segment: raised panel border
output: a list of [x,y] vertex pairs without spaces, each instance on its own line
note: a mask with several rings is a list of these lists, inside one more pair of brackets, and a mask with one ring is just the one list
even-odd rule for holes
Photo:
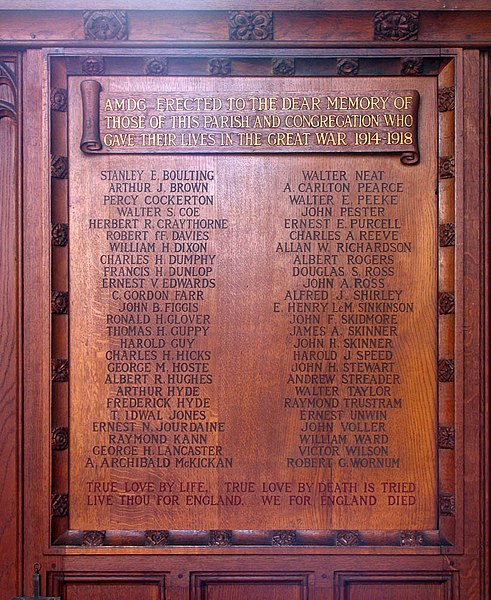
[[454,590],[458,585],[458,572],[434,571],[408,571],[386,572],[382,571],[380,572],[336,572],[334,575],[334,600],[350,600],[350,585],[355,584],[365,584],[369,585],[378,584],[404,584],[411,585],[416,583],[425,584],[429,586],[443,586],[445,600],[452,600],[454,597]]
[[[52,452],[52,498],[54,504],[62,496],[66,501],[67,510],[62,512],[51,509],[51,537],[53,546],[116,547],[124,546],[153,547],[213,547],[219,545],[222,550],[257,546],[286,547],[292,550],[304,547],[329,548],[347,547],[352,551],[361,546],[399,548],[403,552],[417,552],[429,547],[440,547],[442,552],[448,552],[456,543],[456,516],[459,508],[456,502],[456,481],[462,474],[457,474],[455,457],[460,448],[458,443],[438,445],[444,427],[446,432],[455,429],[456,414],[455,351],[455,298],[451,311],[446,309],[448,302],[439,301],[435,309],[438,313],[438,363],[435,367],[438,379],[439,428],[434,432],[438,451],[438,490],[439,524],[436,530],[414,532],[385,530],[344,532],[327,530],[303,530],[288,532],[287,543],[277,543],[275,534],[286,532],[241,530],[229,532],[216,544],[216,531],[167,531],[160,544],[148,543],[149,531],[98,531],[97,543],[86,542],[94,532],[73,530],[69,528],[68,452]],[[224,76],[221,69],[217,74],[210,67],[215,59],[226,60],[234,76],[279,76],[274,67],[278,55],[294,63],[295,69],[291,76],[346,76],[339,68],[340,57],[360,57],[363,64],[353,76],[419,75],[437,77],[439,93],[439,160],[440,166],[437,196],[439,207],[439,227],[438,236],[439,258],[438,291],[441,298],[455,295],[455,236],[448,232],[455,232],[455,171],[447,166],[455,155],[455,101],[448,102],[449,89],[455,86],[455,54],[413,49],[409,51],[394,50],[357,52],[353,49],[349,50],[297,52],[293,50],[263,50],[211,49],[207,52],[173,49],[158,57],[166,67],[158,74]],[[66,89],[69,75],[91,74],[118,75],[143,75],[156,54],[148,50],[133,50],[130,58],[124,51],[92,49],[83,54],[78,50],[67,50],[49,56],[52,90]],[[67,382],[69,370],[69,354],[68,339],[69,315],[59,312],[52,314],[52,361],[67,361],[66,379],[52,378],[52,428],[67,427],[69,415],[69,390]],[[52,227],[68,220],[68,180],[53,175],[51,179]],[[52,264],[52,293],[68,289],[68,261],[69,243],[59,247],[53,241]],[[67,155],[67,113],[51,108],[51,153],[55,156]],[[409,60],[416,61],[418,73],[405,71]],[[96,65],[96,72],[87,72],[86,64]],[[346,543],[346,532],[351,542]]]
[[52,571],[47,574],[47,586],[49,594],[55,596],[62,596],[62,592],[65,585],[76,584],[124,584],[129,585],[133,584],[154,585],[158,590],[158,600],[166,600],[166,573],[133,573],[130,575],[122,575],[118,573],[104,572],[90,573],[71,571]]

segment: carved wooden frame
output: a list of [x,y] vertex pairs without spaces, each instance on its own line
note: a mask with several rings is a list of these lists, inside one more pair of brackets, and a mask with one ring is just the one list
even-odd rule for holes
[[[462,449],[462,431],[457,430],[457,412],[461,411],[462,385],[455,373],[462,374],[462,367],[455,363],[456,351],[456,314],[459,310],[455,288],[456,259],[455,254],[455,68],[459,58],[458,53],[422,50],[364,50],[357,55],[356,50],[313,50],[305,51],[265,49],[256,50],[236,49],[182,50],[170,48],[159,52],[133,49],[130,54],[114,49],[88,50],[84,56],[79,49],[48,54],[51,98],[67,88],[69,75],[148,75],[149,60],[165,66],[151,75],[242,76],[285,76],[284,69],[278,69],[278,56],[288,68],[288,76],[326,77],[379,75],[388,76],[436,76],[438,89],[439,171],[437,196],[439,213],[437,238],[439,272],[438,277],[438,362],[435,366],[438,383],[438,427],[435,433],[438,455],[438,529],[426,531],[373,530],[355,531],[313,530],[281,531],[259,531],[252,530],[220,531],[175,530],[167,531],[82,531],[69,529],[69,443],[62,449],[53,447],[51,477],[52,490],[51,531],[52,548],[71,546],[89,548],[145,547],[150,551],[175,550],[196,547],[243,553],[259,545],[262,552],[277,552],[279,548],[294,554],[315,546],[316,552],[332,553],[342,546],[353,551],[367,547],[390,547],[396,553],[450,553],[457,550],[462,541],[456,518],[461,515],[463,471],[455,457]],[[52,261],[51,290],[53,295],[68,291],[68,180],[52,172],[51,186]],[[69,403],[68,366],[66,362],[66,377],[53,377],[51,387],[51,427],[53,434],[62,427],[68,440]],[[52,361],[69,361],[69,313],[53,310],[51,325]],[[67,112],[51,104],[51,153],[53,157],[67,157]],[[339,67],[347,61],[358,68],[347,73]],[[61,497],[66,498],[67,510],[61,514],[58,509]],[[418,67],[416,71],[407,67],[409,60]],[[384,65],[382,73],[377,61]]]

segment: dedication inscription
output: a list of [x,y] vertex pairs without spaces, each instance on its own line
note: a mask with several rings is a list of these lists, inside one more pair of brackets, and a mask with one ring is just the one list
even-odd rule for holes
[[[381,529],[436,529],[436,521],[436,234],[436,134],[430,111],[435,96],[434,83],[422,80],[402,80],[260,79],[218,80],[182,78],[100,78],[96,97],[100,123],[100,144],[81,152],[79,140],[88,138],[81,119],[70,124],[70,424],[73,442],[70,461],[71,529]],[[351,118],[333,120],[332,140],[346,140],[346,145],[313,143],[335,113],[334,98],[344,98]],[[74,114],[82,114],[81,78],[73,77],[69,93]],[[362,125],[361,98],[373,98],[369,128]],[[158,98],[164,103],[157,132],[148,132]],[[232,103],[226,115],[222,110],[227,98],[244,98],[243,110]],[[401,102],[400,121],[393,115],[396,102]],[[205,121],[217,131],[203,130]]]

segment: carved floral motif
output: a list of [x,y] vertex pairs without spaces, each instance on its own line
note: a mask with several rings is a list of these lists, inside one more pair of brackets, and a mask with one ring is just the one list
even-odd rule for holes
[[169,532],[165,530],[147,530],[145,533],[145,544],[151,546],[162,546],[166,544],[169,536]]
[[451,359],[440,359],[438,362],[438,381],[442,383],[449,382],[454,382],[454,374],[455,370],[454,361]]
[[401,546],[412,546],[423,545],[424,541],[423,533],[421,531],[411,530],[401,531],[400,535],[401,541]]
[[455,516],[455,510],[456,506],[455,501],[455,496],[452,494],[441,494],[439,500],[439,507],[441,516]]
[[229,36],[230,40],[248,41],[253,40],[261,41],[273,39],[273,13],[270,11],[229,11]]
[[99,10],[93,11],[85,11],[83,16],[85,39],[92,40],[128,40],[128,31],[127,12],[122,10],[109,10],[107,11]]
[[67,90],[62,88],[52,88],[50,97],[51,103],[51,110],[61,112],[66,112],[67,108]]
[[105,531],[90,530],[83,533],[82,546],[100,546],[104,543],[105,537]]
[[272,71],[274,75],[285,76],[291,76],[295,74],[295,63],[294,59],[290,58],[285,58],[282,57],[278,58],[272,58]]
[[441,179],[452,178],[455,176],[455,160],[453,156],[447,157],[441,157],[439,160],[439,176]]
[[440,247],[449,247],[455,245],[455,223],[445,223],[439,225],[439,243]]
[[374,28],[374,40],[402,41],[409,40],[416,40],[418,36],[419,24],[419,12],[415,11],[378,11],[375,13]]
[[62,291],[52,291],[51,305],[52,313],[55,314],[68,314],[68,292]]
[[342,531],[337,533],[336,540],[336,546],[355,546],[360,544],[360,537],[358,531]]
[[52,382],[67,382],[69,377],[69,367],[67,359],[54,359],[52,362]]
[[57,223],[52,226],[52,242],[53,246],[63,247],[67,245],[68,241],[68,224],[64,223]]
[[439,112],[444,112],[451,111],[455,110],[455,86],[447,87],[438,89],[438,108]]
[[273,532],[272,539],[272,546],[290,546],[296,544],[296,532],[292,530],[284,530],[278,531]]
[[356,58],[343,58],[337,60],[337,74],[345,76],[353,76],[359,74],[359,60]]
[[168,61],[166,57],[161,57],[159,58],[155,57],[146,61],[145,66],[145,74],[153,76],[163,76],[167,75],[168,71]]
[[416,57],[409,57],[401,59],[401,75],[419,75],[423,73],[423,59]]
[[69,441],[68,428],[66,427],[57,427],[52,430],[52,446],[54,450],[58,451],[62,451],[68,448]]
[[66,517],[68,514],[68,494],[53,494],[52,497],[52,515],[56,517]]
[[438,442],[439,448],[444,449],[455,449],[455,427],[440,426],[438,433]]
[[82,59],[81,67],[82,73],[94,76],[103,74],[105,71],[105,62],[103,57],[93,56],[89,56]]
[[59,179],[66,179],[68,176],[68,157],[62,156],[52,155],[51,160],[51,177]]
[[231,74],[232,63],[230,59],[222,58],[217,58],[213,59],[210,59],[208,64],[209,74],[215,76],[227,76]]
[[447,292],[440,292],[439,297],[439,315],[451,314],[455,314],[455,297],[453,293]]
[[210,530],[210,546],[230,546],[232,542],[232,532],[229,530]]

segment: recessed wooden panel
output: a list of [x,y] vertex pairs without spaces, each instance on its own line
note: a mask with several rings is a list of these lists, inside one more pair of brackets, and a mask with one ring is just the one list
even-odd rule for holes
[[335,600],[415,600],[448,600],[452,597],[452,576],[446,573],[426,573],[421,571],[410,573],[361,573],[337,574],[335,579],[336,585]]
[[[70,83],[70,414],[72,438],[70,474],[70,529],[380,529],[436,529],[436,210],[435,195],[436,151],[435,83],[431,80],[409,80],[420,97],[421,163],[408,165],[400,155],[367,153],[360,155],[301,154],[273,155],[176,155],[167,147],[164,154],[84,155],[79,147],[82,136],[80,77]],[[102,87],[117,95],[178,97],[195,93],[240,96],[289,94],[309,98],[323,93],[373,98],[404,96],[408,80],[246,79],[237,80],[101,78]],[[315,110],[308,102],[296,111]]]
[[201,590],[200,600],[262,600],[267,597],[270,600],[283,600],[287,598],[290,600],[302,600],[304,597],[302,588],[298,585],[285,583],[228,583],[215,583],[204,585]]
[[86,582],[66,582],[60,586],[63,600],[86,600],[90,598],[92,600],[120,600],[123,598],[134,598],[140,600],[163,600],[163,596],[162,592],[159,588],[158,584],[152,583],[147,584],[131,582],[125,583],[120,582],[116,583],[108,583],[103,581],[87,583]]

